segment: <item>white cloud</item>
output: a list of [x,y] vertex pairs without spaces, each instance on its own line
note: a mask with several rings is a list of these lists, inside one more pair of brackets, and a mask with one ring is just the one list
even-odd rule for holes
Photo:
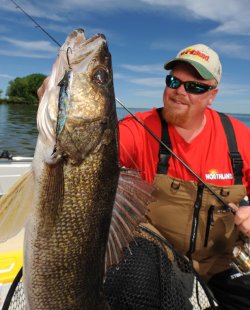
[[129,82],[134,84],[141,85],[149,87],[163,87],[164,85],[164,79],[162,78],[133,78],[135,79],[130,79]]
[[143,90],[140,90],[134,91],[134,95],[138,96],[143,97],[155,98],[159,100],[160,99],[162,98],[163,94],[163,88],[161,92],[161,90],[157,91],[151,90],[152,91],[146,90],[147,91]]
[[0,49],[0,55],[11,57],[16,57],[33,58],[48,59],[55,58],[55,54],[38,53],[38,52],[36,53],[28,51],[14,50],[6,50],[2,49],[1,51]]
[[249,60],[250,59],[249,48],[246,47],[246,45],[244,45],[244,41],[241,42],[243,43],[235,43],[231,41],[222,40],[220,41],[214,41],[211,45],[211,47],[215,49],[217,52],[228,56],[232,58],[247,59]]
[[14,77],[8,74],[1,74],[0,72],[0,77],[6,79],[13,79]]
[[[23,9],[26,13],[26,14],[33,18],[36,17],[42,17],[56,21],[59,21],[64,19],[64,15],[60,15],[52,12],[60,12],[60,10],[55,10],[53,8],[53,2],[51,1],[45,0],[39,3],[34,4],[30,1],[23,0],[22,3],[20,0],[16,0],[17,6],[9,0],[1,0],[1,6],[0,11],[7,11],[16,12],[19,14],[23,14],[22,11]],[[59,4],[56,6],[58,9],[60,8]]]
[[216,32],[220,32],[230,34],[246,35],[250,35],[250,25],[249,21],[250,9],[250,0],[242,0],[238,1],[234,0],[211,0],[207,1],[195,0],[141,0],[144,2],[154,7],[160,6],[163,11],[164,7],[167,9],[175,9],[176,14],[179,11],[180,14],[185,13],[185,18],[188,18],[187,11],[189,14],[189,19],[195,18],[200,19],[209,19],[220,24],[213,30]]
[[121,64],[120,67],[124,68],[130,71],[140,73],[151,73],[149,74],[156,73],[162,73],[163,71],[163,65],[161,64],[143,65],[135,65],[125,64]]
[[245,94],[249,94],[249,90],[250,86],[249,84],[240,84],[232,83],[234,84],[228,83],[222,83],[219,87],[219,95],[224,96],[233,96],[234,98],[238,96],[244,96]]
[[176,45],[178,44],[175,45],[177,46],[173,46],[173,44],[170,45],[169,42],[155,41],[153,43],[152,41],[150,48],[152,49],[168,51],[171,51],[175,49],[177,50],[181,47]]
[[3,55],[11,57],[20,57],[41,58],[54,58],[58,50],[59,49],[54,46],[48,41],[27,41],[15,39],[11,39],[7,37],[0,37],[0,41],[5,42],[5,47],[0,48],[0,55]]
[[24,50],[43,51],[47,52],[56,53],[58,49],[53,46],[52,45],[49,41],[26,41],[22,40],[12,39],[5,37],[0,37],[0,41],[4,41],[16,47],[20,48]]
[[120,80],[127,79],[127,76],[123,74],[114,72],[113,75],[114,79]]
[[[152,10],[164,12],[164,9],[167,14],[171,14],[171,9],[176,14],[183,16],[186,19],[208,19],[219,24],[213,29],[216,32],[231,34],[246,35],[250,35],[250,25],[249,21],[250,11],[250,0],[206,0],[132,0],[94,0],[53,0],[44,0],[41,2],[32,3],[31,1],[23,0],[20,4],[25,11],[33,17],[43,17],[49,20],[58,21],[66,20],[66,16],[72,16],[81,13],[83,18],[92,11],[109,13],[123,9],[121,10],[142,11]],[[10,0],[0,0],[2,1],[0,10],[16,12],[21,11],[14,6]]]
[[[105,11],[109,14],[110,10],[115,11],[122,9],[126,9],[133,10],[140,8],[145,8],[145,5],[143,1],[139,0],[104,0],[106,1],[100,0],[94,0],[96,1],[90,0],[61,0],[57,2],[58,7],[59,6],[64,10],[72,10],[72,8],[81,8],[86,11],[91,10],[101,11]],[[84,15],[84,10],[83,13]]]

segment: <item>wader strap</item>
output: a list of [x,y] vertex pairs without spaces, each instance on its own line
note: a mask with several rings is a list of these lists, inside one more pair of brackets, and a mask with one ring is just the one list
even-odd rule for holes
[[[170,152],[161,145],[160,144],[159,157],[159,161],[157,169],[157,173],[160,174],[166,174],[168,170],[169,165],[168,163],[171,155]],[[167,122],[163,119],[162,114],[162,108],[158,108],[157,111],[161,121],[162,133],[162,135],[161,139],[171,150],[172,148],[172,147],[168,130],[168,126]]]
[[219,115],[221,119],[227,139],[229,150],[229,154],[231,161],[233,171],[234,175],[235,184],[237,185],[242,184],[242,179],[243,175],[242,171],[243,167],[243,161],[241,155],[238,151],[237,143],[234,130],[231,122],[227,115],[223,113],[218,112]]

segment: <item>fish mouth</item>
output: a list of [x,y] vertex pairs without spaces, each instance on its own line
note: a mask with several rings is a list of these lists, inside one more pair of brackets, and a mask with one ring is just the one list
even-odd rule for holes
[[80,44],[85,43],[87,44],[93,41],[95,41],[95,39],[100,37],[104,39],[106,42],[106,38],[104,34],[98,33],[94,35],[88,39],[86,38],[84,29],[83,28],[80,28],[73,30],[68,36],[65,43],[67,44],[69,42],[75,41],[75,43],[79,45]]
[[[74,65],[76,70],[77,65],[81,63],[85,60],[88,62],[89,58],[91,58],[94,52],[95,52],[103,45],[107,45],[107,41],[105,35],[100,33],[96,34],[88,39],[86,38],[85,33],[83,29],[80,28],[73,31],[67,38],[65,43],[60,50],[61,51],[65,52],[65,56],[67,60],[70,70],[72,65]],[[85,48],[86,45],[89,48]]]

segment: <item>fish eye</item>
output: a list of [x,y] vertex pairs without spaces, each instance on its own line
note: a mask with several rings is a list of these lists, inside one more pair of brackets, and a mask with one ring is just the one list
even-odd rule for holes
[[100,85],[104,85],[108,83],[109,79],[109,75],[107,71],[101,68],[99,68],[99,69],[95,71],[92,78],[94,82]]

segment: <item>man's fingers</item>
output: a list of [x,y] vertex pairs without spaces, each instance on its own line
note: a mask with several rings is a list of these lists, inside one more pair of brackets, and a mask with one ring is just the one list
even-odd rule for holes
[[236,204],[232,203],[228,203],[229,207],[234,211],[237,212],[238,208],[238,206]]
[[[236,225],[240,225],[247,220],[249,220],[250,222],[250,207],[239,207],[237,211],[236,209],[235,219],[235,223]],[[249,229],[250,231],[250,227],[249,225]],[[248,221],[247,222],[248,224]]]

